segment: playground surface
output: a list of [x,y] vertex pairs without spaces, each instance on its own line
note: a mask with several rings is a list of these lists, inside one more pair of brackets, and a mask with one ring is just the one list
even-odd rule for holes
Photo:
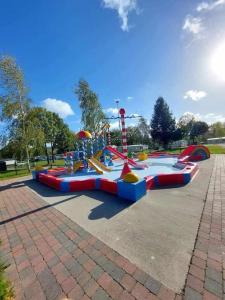
[[[118,253],[109,246],[109,241],[104,243],[83,228],[79,222],[75,222],[59,211],[63,203],[74,203],[79,197],[72,196],[66,199],[64,195],[58,195],[57,204],[51,195],[58,192],[43,186],[40,196],[35,192],[35,183],[26,178],[1,182],[0,213],[0,235],[3,242],[1,249],[5,259],[12,264],[7,270],[7,274],[14,284],[17,299],[97,299],[122,299],[179,300],[183,298],[137,266],[134,260],[125,259],[122,252]],[[198,300],[212,299],[216,300],[223,299],[223,281],[225,277],[225,272],[223,263],[225,235],[225,216],[224,212],[225,198],[225,155],[217,155],[216,157],[200,163],[200,171],[194,180],[189,184],[190,190],[182,190],[187,187],[176,189],[165,189],[167,210],[174,213],[174,217],[167,213],[164,217],[165,226],[171,224],[179,226],[177,215],[181,214],[180,221],[183,225],[183,235],[182,239],[171,226],[170,236],[173,241],[170,246],[173,251],[171,258],[175,258],[185,240],[189,234],[190,242],[187,254],[191,259],[185,284],[185,300],[193,299]],[[104,231],[105,224],[120,214],[111,200],[109,207],[105,204],[99,207],[98,213],[92,221],[92,225],[98,222],[99,216],[102,223],[102,231]],[[166,247],[165,237],[160,232],[161,228],[158,220],[158,225],[141,234],[147,239],[154,230],[158,230],[159,237],[153,241],[160,244],[161,251]],[[145,210],[147,206],[146,197],[129,207],[125,206],[122,211],[122,203],[120,211],[125,214],[126,210],[135,211],[140,215],[140,204]],[[154,190],[149,193],[150,197],[148,201],[150,206],[155,207],[162,205],[161,200],[156,198],[160,196],[160,190]],[[151,259],[155,265],[161,263],[159,256],[151,257],[146,251],[146,263]],[[133,226],[132,239],[132,247],[143,237],[136,234]],[[184,206],[186,202],[192,207],[185,206],[188,215],[185,219],[184,209],[177,204],[181,199]],[[190,228],[188,234],[185,227],[191,219],[196,224]],[[153,211],[148,219],[150,223],[156,211]],[[169,275],[173,278],[176,274],[175,268]],[[82,215],[82,209],[76,204],[76,208]],[[122,234],[125,223],[117,233]],[[43,198],[52,201],[53,205],[47,203]],[[129,228],[128,219],[122,218]],[[103,193],[98,192],[98,202]],[[168,269],[161,269],[165,276]],[[198,190],[205,189],[205,195]],[[139,226],[143,224],[142,220],[138,220]],[[111,215],[107,208],[112,207]],[[111,197],[118,203],[118,198]],[[166,220],[168,214],[169,221]]]
[[[156,279],[175,291],[180,292],[183,288],[200,219],[204,200],[206,195],[212,167],[213,163],[213,159],[211,159],[200,163],[201,170],[190,184],[182,187],[156,190],[152,190],[138,202],[132,205],[117,197],[106,193],[92,191],[88,192],[83,192],[59,193],[35,182],[29,182],[29,186],[39,194],[44,200],[50,204],[55,204],[57,209],[88,231],[127,258]],[[169,167],[166,172],[170,169],[175,158],[161,158],[161,164],[166,165],[164,161],[168,162]],[[142,173],[146,170],[140,170]],[[57,204],[60,200],[62,203]]]

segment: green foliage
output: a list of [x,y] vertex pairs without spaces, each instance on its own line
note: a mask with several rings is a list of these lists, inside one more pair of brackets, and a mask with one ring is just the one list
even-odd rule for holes
[[147,123],[147,120],[145,118],[141,117],[139,120],[137,127],[138,127],[139,132],[140,142],[137,144],[141,143],[139,144],[145,144],[149,145],[151,143],[150,134],[151,136],[150,127]]
[[189,139],[191,130],[193,125],[196,121],[196,120],[193,114],[191,113],[184,113],[180,118],[178,122],[178,127],[180,130],[183,138]]
[[[45,150],[45,154],[49,157],[49,152],[48,154],[47,148],[47,144],[51,144],[51,155],[55,154],[56,148],[58,152],[62,152],[68,150],[74,149],[74,135],[69,129],[68,125],[64,123],[63,119],[60,118],[58,114],[46,110],[46,109],[40,107],[36,107],[31,109],[27,118],[31,123],[37,124],[36,132],[39,132],[40,137],[39,141],[40,145],[39,149],[44,148]],[[48,159],[49,164],[49,158]]]
[[193,123],[190,133],[190,137],[194,144],[197,141],[196,138],[202,136],[207,133],[209,127],[207,123],[205,122],[199,121],[197,121]]
[[210,128],[210,131],[209,136],[213,138],[220,137],[224,137],[225,135],[225,123],[219,122],[215,122],[217,123],[212,124]]
[[[14,292],[11,284],[9,280],[6,279],[5,274],[5,269],[9,266],[4,263],[5,262],[0,261],[0,300],[8,300],[13,299],[14,295]],[[0,243],[1,245],[1,240]]]
[[8,135],[7,140],[11,140],[15,134],[18,138],[21,151],[25,151],[28,163],[28,167],[30,170],[29,157],[29,146],[31,135],[31,127],[26,126],[25,121],[26,116],[30,108],[30,100],[27,95],[28,90],[24,82],[24,78],[23,73],[20,67],[18,66],[13,58],[9,56],[4,56],[0,58],[0,119],[8,123]]
[[85,130],[87,130],[91,132],[97,132],[101,129],[101,125],[104,121],[105,116],[103,112],[102,108],[99,102],[97,94],[90,89],[88,82],[84,80],[80,80],[76,89],[75,88],[75,93],[78,98],[80,108],[82,112],[82,116],[81,121]]
[[151,121],[151,133],[153,141],[160,144],[166,149],[168,146],[169,142],[173,141],[175,136],[176,126],[175,120],[170,111],[168,105],[162,97],[159,97],[156,102],[155,106],[154,107],[154,112]]

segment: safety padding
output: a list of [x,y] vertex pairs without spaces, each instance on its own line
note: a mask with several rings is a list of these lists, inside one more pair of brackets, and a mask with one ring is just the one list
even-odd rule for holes
[[39,181],[49,186],[50,187],[57,189],[55,190],[60,190],[60,185],[62,181],[62,179],[51,175],[40,173],[39,176]]
[[146,194],[146,181],[147,180],[143,179],[135,183],[127,183],[121,180],[120,180],[117,182],[118,186],[118,196],[121,196],[119,197],[124,198],[133,202],[136,202]]
[[118,191],[117,182],[108,180],[106,179],[100,179],[99,188],[99,189],[113,194],[117,194]]
[[49,168],[48,173],[49,175],[56,176],[62,175],[66,173],[66,169],[63,167],[60,168],[50,169]]
[[191,145],[187,147],[178,157],[180,159],[186,156],[189,156],[188,160],[191,161],[199,161],[204,160],[210,158],[210,152],[208,148],[206,146],[202,145]]
[[92,190],[95,189],[96,183],[95,184],[95,179],[93,178],[94,179],[81,180],[71,181],[69,184],[69,191],[73,192],[74,191]]
[[184,177],[182,173],[180,174],[163,174],[157,175],[157,186],[163,186],[176,185],[180,185],[184,184]]
[[154,178],[154,176],[146,176],[145,178],[146,182],[146,186],[147,190],[149,190],[155,187]]
[[44,173],[42,174],[47,174],[48,172],[48,170],[46,169],[38,171],[35,171],[37,170],[32,171],[32,178],[36,180],[39,180],[39,174]]

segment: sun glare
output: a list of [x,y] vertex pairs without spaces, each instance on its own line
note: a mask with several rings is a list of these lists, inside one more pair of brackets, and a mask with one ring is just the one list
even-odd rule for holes
[[215,49],[211,59],[211,67],[214,73],[220,80],[225,81],[225,41],[221,44]]

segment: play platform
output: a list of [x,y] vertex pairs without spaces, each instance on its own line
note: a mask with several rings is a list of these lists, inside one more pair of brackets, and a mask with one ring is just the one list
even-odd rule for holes
[[[85,172],[82,169],[75,172],[73,171],[69,172],[66,168],[59,168],[47,170],[33,171],[33,178],[46,185],[62,192],[69,192],[89,190],[101,190],[118,196],[134,202],[140,199],[146,194],[147,190],[168,186],[184,185],[190,182],[198,170],[198,164],[189,160],[206,159],[210,155],[205,146],[190,146],[179,155],[173,155],[166,153],[155,153],[150,155],[143,163],[137,159],[131,159],[127,162],[131,165],[131,171],[138,177],[138,181],[133,183],[125,182],[121,176],[124,165],[123,154],[119,152],[114,148],[112,153],[119,158],[115,159],[113,166],[101,168],[102,163],[96,160],[95,163],[103,172],[98,172],[94,167]],[[112,147],[106,147],[108,152]]]

